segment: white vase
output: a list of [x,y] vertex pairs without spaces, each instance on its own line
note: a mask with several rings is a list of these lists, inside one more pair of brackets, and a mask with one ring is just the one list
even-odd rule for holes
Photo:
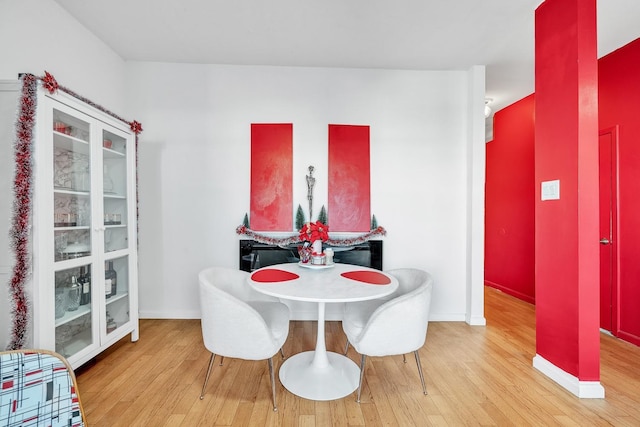
[[312,249],[313,253],[321,254],[322,252],[322,242],[321,240],[317,240],[312,243]]

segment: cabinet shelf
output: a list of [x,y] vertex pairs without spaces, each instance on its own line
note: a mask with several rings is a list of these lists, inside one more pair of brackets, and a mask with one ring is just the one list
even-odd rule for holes
[[125,224],[105,224],[106,229],[114,229],[121,228],[125,228],[128,226]]
[[126,196],[117,194],[115,193],[104,193],[103,196],[106,199],[117,199],[126,200]]
[[109,297],[111,298],[106,299],[106,305],[108,306],[113,303],[124,298],[128,297],[128,292],[124,292],[122,293],[118,293],[114,296]]
[[86,314],[90,313],[90,304],[80,306],[77,310],[73,311],[66,311],[64,315],[60,318],[55,320],[55,326],[57,327],[65,324],[71,321],[81,317]]
[[62,133],[55,131],[53,131],[54,146],[62,150],[75,152],[88,155],[90,150],[89,143],[85,141],[75,137]]
[[125,154],[115,150],[104,147],[103,148],[103,155],[105,159],[111,159],[116,158],[123,159],[125,156]]
[[54,187],[54,194],[68,195],[79,196],[89,197],[90,193],[89,191],[83,190],[77,190],[72,188]]
[[57,231],[71,231],[84,230],[88,230],[91,228],[88,226],[54,226],[54,230]]

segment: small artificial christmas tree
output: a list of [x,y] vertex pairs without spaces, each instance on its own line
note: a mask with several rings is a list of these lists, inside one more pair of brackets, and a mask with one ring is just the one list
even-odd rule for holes
[[245,213],[243,221],[243,226],[247,228],[248,229],[250,229],[249,222],[248,214],[246,213]]
[[302,228],[306,222],[303,209],[302,209],[300,205],[299,204],[297,210],[296,215],[296,219],[295,224],[296,230],[298,230],[302,229]]
[[371,224],[371,230],[374,230],[378,228],[378,224],[375,215],[372,215]]
[[326,225],[330,225],[328,223],[328,219],[327,212],[324,205],[323,205],[318,216],[318,221]]

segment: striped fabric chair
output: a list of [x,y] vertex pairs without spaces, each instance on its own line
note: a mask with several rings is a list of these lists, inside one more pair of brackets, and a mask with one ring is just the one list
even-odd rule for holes
[[75,375],[71,367],[65,359],[57,353],[45,350],[13,350],[0,353],[0,426],[10,426],[15,427],[26,426],[77,427],[86,425],[85,416],[80,400]]

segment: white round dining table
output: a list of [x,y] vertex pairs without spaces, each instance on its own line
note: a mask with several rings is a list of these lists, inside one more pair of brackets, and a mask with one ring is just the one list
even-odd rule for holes
[[341,303],[377,299],[393,293],[399,285],[396,278],[381,271],[361,266],[337,263],[327,266],[314,266],[297,263],[288,263],[264,267],[253,272],[248,279],[251,287],[261,293],[283,299],[299,301],[315,302],[318,306],[317,336],[315,349],[293,355],[286,359],[279,369],[279,378],[285,388],[294,394],[307,399],[321,401],[338,399],[347,396],[357,389],[360,374],[358,365],[346,356],[326,350],[325,339],[325,304],[330,303]]

